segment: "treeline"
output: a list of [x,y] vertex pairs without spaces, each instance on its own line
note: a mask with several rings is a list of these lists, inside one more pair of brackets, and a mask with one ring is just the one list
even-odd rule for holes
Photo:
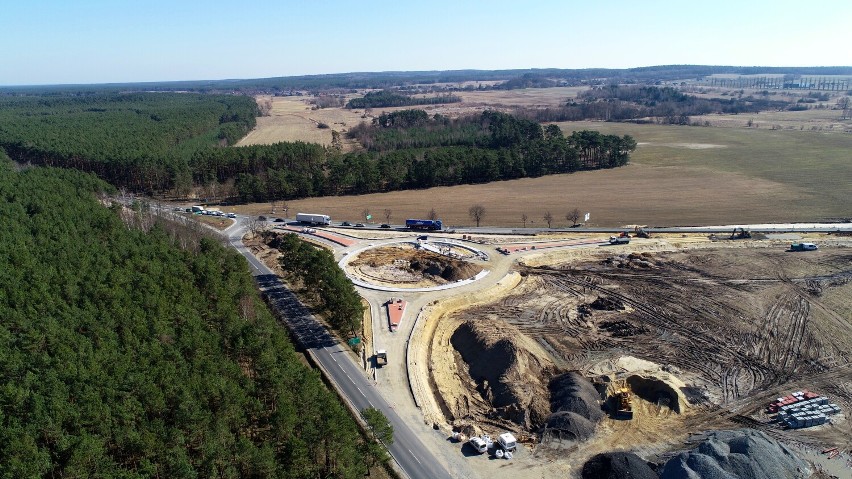
[[289,278],[301,282],[307,290],[321,306],[331,326],[343,336],[349,335],[357,336],[361,326],[363,311],[361,300],[352,283],[338,265],[330,251],[316,247],[302,240],[295,234],[278,235],[267,231],[265,235],[276,235],[272,238],[267,238],[269,246],[281,252],[279,263]]
[[124,226],[129,212],[119,207],[108,209],[99,202],[110,187],[93,176],[68,170],[32,168],[16,172],[0,165],[0,213],[5,221],[0,241],[0,334],[0,477],[161,477],[180,478],[215,477],[362,478],[371,460],[353,419],[315,373],[300,363],[289,340],[259,298],[244,259],[212,240],[203,240],[191,251],[174,246],[177,240],[159,225],[147,231]]
[[[343,155],[302,144],[302,158],[288,157],[288,168],[271,158],[277,168],[261,170],[267,160],[260,159],[270,150],[263,147],[252,150],[240,148],[236,152],[252,156],[229,164],[229,174],[237,174],[235,193],[244,201],[265,201],[303,196],[357,194],[479,183],[578,171],[584,169],[611,168],[626,165],[637,143],[629,136],[604,135],[593,131],[574,132],[566,137],[556,125],[542,126],[536,122],[493,111],[487,111],[480,115],[453,120],[438,115],[431,117],[419,110],[404,110],[380,115],[372,125],[362,124],[349,132],[370,151]],[[291,150],[288,143],[272,147]],[[222,150],[225,155],[233,150]]]
[[661,119],[664,123],[689,124],[689,117],[717,113],[739,114],[771,110],[782,110],[791,108],[791,103],[750,96],[739,98],[702,98],[682,93],[676,89],[669,87],[622,85],[608,85],[583,92],[575,99],[560,108],[532,109],[518,110],[517,115],[541,122],[596,120],[613,121],[622,121],[649,118]]
[[506,82],[506,87],[499,84],[494,88],[523,88],[527,85],[549,86],[572,85],[605,85],[609,83],[637,83],[652,84],[658,81],[679,81],[683,79],[696,79],[716,74],[761,75],[775,75],[779,74],[817,76],[852,75],[852,66],[824,67],[758,67],[691,65],[661,65],[626,69],[587,68],[583,69],[555,69],[467,70],[345,73],[237,80],[212,80],[92,85],[67,85],[0,88],[0,92],[36,94],[49,93],[85,93],[111,91],[191,91],[207,93],[218,92],[230,93],[235,91],[245,93],[291,94],[295,90],[306,90],[314,92],[342,89],[386,89],[406,85],[435,85],[435,90],[447,88],[440,84],[485,81]]
[[427,105],[461,102],[461,98],[455,95],[449,94],[445,94],[433,96],[417,97],[388,90],[382,90],[375,92],[369,92],[360,98],[353,98],[347,102],[346,107],[350,109],[363,108],[376,108]]
[[114,184],[148,192],[161,190],[165,184],[186,189],[192,187],[192,173],[189,168],[189,160],[198,149],[234,144],[255,126],[257,107],[253,99],[243,96],[158,93],[136,93],[132,94],[100,94],[73,96],[0,97],[0,146],[17,162],[48,166],[58,166],[94,172]]

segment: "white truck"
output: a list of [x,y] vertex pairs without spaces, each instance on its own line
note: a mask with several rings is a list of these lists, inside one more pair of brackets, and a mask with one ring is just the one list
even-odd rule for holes
[[328,225],[332,222],[330,216],[321,214],[297,213],[296,220],[304,224],[317,225]]
[[627,244],[631,241],[630,240],[629,236],[610,236],[609,241],[609,243],[614,245],[617,244]]

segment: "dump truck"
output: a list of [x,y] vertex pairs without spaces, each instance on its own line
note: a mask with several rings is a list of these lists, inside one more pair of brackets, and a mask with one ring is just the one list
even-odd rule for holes
[[331,222],[331,217],[327,215],[321,214],[297,213],[296,218],[297,221],[304,224],[317,225],[329,225]]
[[432,230],[436,231],[442,229],[442,221],[440,220],[409,219],[406,219],[406,227],[413,230]]
[[387,364],[387,354],[386,350],[381,349],[383,350],[377,350],[375,353],[375,361],[376,367],[381,367]]
[[609,241],[610,244],[628,244],[630,241],[630,236],[623,233],[621,235],[617,236],[610,236]]
[[817,250],[818,246],[814,243],[810,243],[804,242],[806,243],[795,243],[791,244],[790,249],[792,251],[810,251]]
[[630,391],[628,388],[620,388],[615,397],[617,404],[616,417],[622,419],[632,419],[633,415]]

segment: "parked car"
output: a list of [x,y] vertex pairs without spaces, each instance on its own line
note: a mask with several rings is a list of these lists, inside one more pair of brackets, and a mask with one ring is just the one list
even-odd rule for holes
[[381,223],[380,228],[386,229],[390,229],[392,227],[388,224],[382,224]]
[[274,222],[279,223],[281,223],[285,221],[281,218],[276,218],[275,217]]
[[229,218],[236,218],[236,214],[234,213],[228,213],[227,216]]
[[343,221],[345,222],[342,222],[342,226],[351,226],[353,225],[349,222],[347,221]]
[[364,227],[366,226],[362,223],[357,223],[356,222],[355,227]]

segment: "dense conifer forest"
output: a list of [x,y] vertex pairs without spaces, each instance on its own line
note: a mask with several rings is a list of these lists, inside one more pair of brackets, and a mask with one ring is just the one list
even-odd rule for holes
[[362,477],[370,460],[352,417],[324,386],[317,373],[302,365],[284,332],[260,300],[244,259],[212,239],[190,240],[187,248],[188,237],[176,226],[143,220],[145,216],[117,206],[107,207],[110,186],[88,173],[36,167],[15,172],[9,159],[0,159],[0,215],[5,220],[0,239],[0,444],[0,477],[153,477],[167,478],[228,477],[283,478]]
[[380,115],[374,124],[356,126],[348,133],[362,144],[363,150],[344,154],[338,148],[300,142],[289,142],[241,147],[230,147],[254,125],[257,106],[252,98],[241,96],[164,93],[103,93],[79,95],[0,96],[0,147],[17,163],[71,168],[92,172],[115,186],[146,194],[168,194],[182,198],[199,189],[208,200],[266,201],[316,196],[355,194],[478,183],[625,165],[636,144],[632,139],[579,131],[565,138],[556,126],[545,128],[533,121],[494,111],[455,120],[439,116],[429,117],[424,110],[408,110]]

